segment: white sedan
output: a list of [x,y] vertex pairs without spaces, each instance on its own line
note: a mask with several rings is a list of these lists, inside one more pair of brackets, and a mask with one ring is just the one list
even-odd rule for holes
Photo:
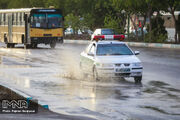
[[137,83],[141,82],[142,78],[142,74],[143,68],[141,61],[135,56],[139,54],[139,51],[137,51],[133,52],[124,42],[114,41],[97,41],[99,42],[93,41],[95,42],[91,42],[88,46],[81,54],[80,63],[80,67],[84,74],[91,74],[95,80],[99,80],[102,77],[120,77],[118,78],[125,77],[134,77],[135,82]]

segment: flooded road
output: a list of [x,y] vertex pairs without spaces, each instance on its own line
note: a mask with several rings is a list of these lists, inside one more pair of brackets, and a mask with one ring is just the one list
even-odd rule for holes
[[15,49],[0,48],[0,84],[5,84],[30,96],[40,101],[41,103],[48,104],[50,109],[56,112],[73,115],[87,116],[93,118],[101,120],[179,120],[180,118],[180,50],[147,48],[132,47],[133,50],[138,50],[142,53],[138,57],[142,60],[144,68],[142,84],[134,84],[133,78],[130,78],[118,80],[102,80],[98,82],[94,81],[89,77],[83,79],[79,70],[79,53],[87,46],[84,44],[65,44],[61,45],[57,45],[57,49],[51,49],[47,46],[40,45],[37,49],[29,49],[25,50],[21,47],[13,48]]

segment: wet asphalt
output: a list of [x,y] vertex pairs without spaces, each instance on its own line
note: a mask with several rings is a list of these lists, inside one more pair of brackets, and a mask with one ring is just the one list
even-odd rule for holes
[[67,115],[74,115],[88,117],[103,120],[176,120],[180,120],[180,50],[170,49],[145,48],[137,47],[130,47],[134,50],[139,50],[141,55],[138,55],[144,66],[142,84],[135,84],[133,78],[117,79],[110,79],[95,81],[89,76],[82,78],[79,68],[79,60],[80,52],[87,46],[84,44],[66,44],[60,45],[59,43],[55,49],[50,49],[49,46],[39,45],[37,49],[28,49],[26,50],[21,46],[11,49],[4,48],[2,43],[0,49],[0,83],[22,92],[32,97],[42,103],[49,105],[50,110]]

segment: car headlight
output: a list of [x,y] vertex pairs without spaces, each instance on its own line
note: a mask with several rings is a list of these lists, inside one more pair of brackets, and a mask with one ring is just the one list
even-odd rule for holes
[[107,63],[96,63],[96,66],[99,67],[113,67],[113,64]]
[[139,62],[137,63],[133,63],[133,66],[137,67],[141,67],[143,65]]

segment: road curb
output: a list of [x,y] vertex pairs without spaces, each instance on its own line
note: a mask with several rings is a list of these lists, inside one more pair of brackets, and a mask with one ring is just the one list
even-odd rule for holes
[[[124,42],[130,46],[142,47],[157,48],[169,48],[176,49],[180,49],[180,45],[178,44],[169,44],[155,43],[148,43],[134,42]],[[71,43],[82,44],[86,44],[90,43],[90,40],[64,40],[64,43]]]
[[174,44],[169,44],[155,43],[145,43],[131,42],[126,42],[129,46],[133,46],[142,47],[157,48],[167,48],[180,49],[180,45]]
[[83,44],[87,44],[91,42],[90,40],[64,40],[64,43],[70,43]]
[[[23,97],[27,99],[28,100],[36,100],[34,98],[24,93],[9,86],[5,85],[1,83],[0,82],[1,87],[2,85],[3,87],[8,89]],[[44,108],[47,109],[49,109],[49,106],[48,105],[43,103],[39,101],[38,100],[38,104]]]

